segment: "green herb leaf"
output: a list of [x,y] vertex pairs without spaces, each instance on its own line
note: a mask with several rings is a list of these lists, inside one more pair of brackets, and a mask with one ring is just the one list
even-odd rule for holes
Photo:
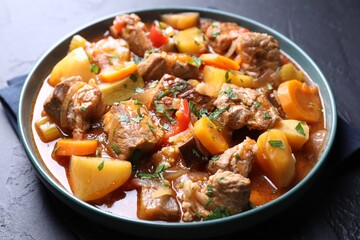
[[208,198],[207,203],[206,201],[205,207],[207,207],[214,202],[214,198]]
[[216,38],[219,34],[220,36],[220,31],[218,30],[216,30],[212,32],[212,36]]
[[296,125],[295,129],[298,133],[304,136],[306,136],[306,135],[302,126],[302,123],[300,122]]
[[99,72],[99,68],[97,64],[95,63],[94,62],[91,66],[91,72],[95,73],[96,74],[100,73]]
[[135,90],[136,93],[140,93],[144,92],[144,88],[136,87]]
[[176,122],[176,120],[172,117],[168,111],[165,111],[165,114],[168,119],[169,119],[172,124],[175,124]]
[[158,174],[150,173],[140,173],[139,172],[138,177],[143,178],[157,178],[158,176]]
[[237,151],[234,155],[237,160],[241,159],[240,158],[240,156],[238,152]]
[[134,105],[138,105],[142,106],[143,104],[143,103],[135,99],[134,101]]
[[268,89],[271,90],[273,90],[272,84],[270,83],[268,83],[266,84]]
[[157,85],[159,81],[157,80],[155,81],[154,81],[147,87],[150,88],[155,88]]
[[219,183],[225,179],[224,177],[219,177],[221,178],[218,178],[215,180]]
[[264,119],[271,119],[271,114],[270,116],[269,112],[265,111],[267,112],[264,112]]
[[86,112],[87,110],[87,108],[83,106],[81,106],[80,109],[82,112]]
[[212,187],[208,185],[207,188],[206,196],[207,194],[207,196],[211,196],[213,192],[213,188]]
[[229,73],[228,69],[225,73],[225,77],[226,83],[231,83],[231,79],[229,79]]
[[101,171],[103,169],[104,165],[104,159],[98,166],[98,170]]
[[214,121],[218,118],[219,118],[220,115],[228,109],[228,107],[226,107],[222,109],[218,109],[218,108],[213,111],[215,112],[213,112],[209,115],[209,119],[212,121]]
[[214,210],[207,216],[206,220],[218,219],[221,218],[225,217],[230,216],[230,213],[228,209],[224,207],[218,206],[216,206]]
[[255,109],[259,108],[261,105],[261,103],[257,101],[254,101],[253,105]]
[[192,149],[192,151],[193,155],[197,157],[198,158],[200,158],[201,157],[197,150],[196,149]]
[[285,147],[282,142],[281,140],[269,140],[268,143],[269,143],[271,147],[276,148],[286,149],[285,148]]
[[53,151],[55,153],[56,155],[56,153],[60,148],[60,146],[56,146]]
[[154,133],[154,127],[148,122],[145,123],[148,125],[148,126],[151,132]]
[[155,174],[161,173],[165,171],[169,166],[169,164],[167,163],[162,163],[160,164],[156,167]]
[[130,121],[129,117],[125,114],[122,114],[120,117],[119,121],[122,122],[124,122],[129,123]]
[[225,94],[227,95],[229,99],[233,100],[237,98],[238,98],[238,94],[237,94],[233,92],[233,88],[229,88],[225,90],[219,92],[220,95]]
[[202,63],[202,62],[201,58],[198,58],[194,56],[193,55],[192,59],[187,62],[189,64],[193,65],[197,67],[200,67]]
[[166,123],[162,126],[161,126],[164,130],[168,131],[170,127],[169,128],[169,124]]
[[120,148],[114,143],[111,145],[111,148],[116,155],[119,155],[121,152]]

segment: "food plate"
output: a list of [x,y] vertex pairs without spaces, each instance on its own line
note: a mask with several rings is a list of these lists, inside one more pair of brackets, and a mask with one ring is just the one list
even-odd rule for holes
[[230,217],[208,221],[184,223],[183,222],[175,223],[156,221],[148,221],[129,218],[106,212],[76,198],[57,181],[44,165],[39,155],[31,132],[32,112],[34,102],[42,82],[50,73],[54,65],[66,55],[72,35],[78,34],[88,39],[93,39],[97,37],[108,29],[117,13],[95,21],[71,33],[48,50],[38,62],[28,76],[22,91],[20,99],[18,123],[22,142],[33,166],[38,176],[50,191],[69,206],[86,217],[108,227],[131,234],[161,238],[198,238],[213,237],[241,230],[260,223],[272,217],[285,209],[300,197],[316,178],[321,170],[332,146],[336,128],[336,110],[334,97],[325,77],[317,66],[305,52],[284,36],[269,27],[247,18],[217,10],[203,8],[183,7],[164,7],[162,8],[135,10],[122,13],[135,13],[140,16],[143,21],[153,20],[163,13],[170,13],[194,11],[199,12],[201,17],[228,22],[235,22],[244,27],[256,32],[268,33],[276,38],[283,52],[297,63],[319,87],[321,93],[326,120],[325,124],[328,132],[324,149],[317,163],[303,180],[283,195],[267,204]]

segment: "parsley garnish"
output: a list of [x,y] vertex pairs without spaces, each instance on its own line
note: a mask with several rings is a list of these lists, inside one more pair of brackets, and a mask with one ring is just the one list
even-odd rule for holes
[[219,177],[221,178],[217,178],[216,181],[219,183],[225,179],[225,177]]
[[56,146],[53,151],[55,153],[56,155],[56,153],[60,148],[60,146]]
[[269,90],[272,90],[273,88],[271,83],[268,83],[266,84]]
[[103,169],[104,165],[104,159],[98,166],[98,170],[101,171]]
[[265,111],[267,112],[264,112],[264,119],[271,119],[271,114],[270,116],[269,112]]
[[269,143],[271,147],[276,148],[286,149],[285,148],[285,147],[282,142],[281,140],[269,140],[268,143]]
[[224,207],[218,206],[216,206],[214,210],[207,216],[206,220],[209,220],[221,218],[225,217],[230,216],[230,213],[228,209]]
[[86,112],[87,110],[87,108],[83,106],[81,106],[80,109],[82,112]]
[[136,93],[140,93],[144,92],[144,89],[139,87],[136,87],[135,90]]
[[219,34],[220,36],[220,31],[218,30],[216,30],[212,32],[212,36],[216,38]]
[[99,72],[99,68],[97,64],[95,63],[94,62],[91,66],[91,72],[95,73],[96,74],[100,73]]
[[166,122],[162,127],[161,125],[161,128],[167,131],[169,130],[169,126]]
[[142,106],[143,104],[143,103],[135,99],[134,101],[134,105],[138,105]]
[[194,149],[192,149],[192,151],[193,155],[199,158],[201,157],[199,153]]
[[259,108],[261,104],[260,102],[256,101],[254,101],[253,105],[255,109]]
[[233,100],[237,98],[238,96],[238,94],[234,93],[232,88],[228,88],[228,89],[222,91],[218,94],[225,94],[227,95],[229,99]]
[[298,133],[304,136],[306,136],[306,135],[302,126],[301,122],[300,122],[296,125],[295,129]]
[[206,194],[207,196],[211,196],[213,192],[213,188],[211,186],[207,186],[207,190]]
[[120,148],[114,143],[111,145],[111,148],[116,155],[119,155],[121,152]]
[[152,88],[156,87],[159,81],[157,80],[155,81],[154,81],[150,84],[148,88]]
[[131,73],[130,78],[133,82],[136,82],[137,80],[137,76],[133,74],[132,75]]
[[122,122],[124,122],[129,123],[130,121],[129,117],[125,114],[122,114],[120,117],[119,121]]
[[137,175],[141,178],[159,178],[163,179],[162,173],[169,167],[169,164],[165,162],[166,163],[162,163],[157,166],[154,173],[140,173]]
[[225,77],[226,83],[231,83],[231,79],[229,79],[229,73],[228,69],[225,73]]
[[212,203],[214,202],[214,198],[208,198],[207,203],[206,201],[205,207],[207,207]]
[[202,63],[202,62],[201,58],[198,58],[194,56],[193,55],[192,59],[187,62],[187,63],[197,67],[200,67]]
[[238,152],[237,151],[234,155],[237,160],[241,159],[240,158],[240,156]]
[[154,127],[148,122],[145,123],[148,125],[148,126],[151,132],[154,133]]
[[215,112],[213,112],[209,115],[209,119],[212,121],[214,121],[218,118],[219,118],[220,115],[227,110],[228,107],[226,107],[222,109],[218,109],[218,108],[213,111]]

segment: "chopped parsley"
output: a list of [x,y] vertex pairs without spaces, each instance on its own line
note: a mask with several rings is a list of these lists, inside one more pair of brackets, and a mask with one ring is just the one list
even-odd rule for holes
[[202,62],[201,58],[198,58],[194,56],[193,55],[192,59],[187,62],[187,63],[197,67],[200,67],[202,63]]
[[151,132],[154,133],[154,127],[148,122],[145,123],[148,125],[148,126]]
[[138,105],[142,106],[143,104],[143,103],[135,99],[134,101],[134,105]]
[[194,43],[198,46],[200,46],[200,43],[196,40],[194,40]]
[[101,171],[103,169],[105,161],[104,163],[104,160],[102,160],[102,161],[98,166],[98,170]]
[[215,112],[213,112],[209,115],[209,119],[212,121],[214,121],[218,118],[219,118],[220,115],[228,109],[228,107],[224,107],[226,108],[218,109],[218,108],[213,111]]
[[218,206],[216,206],[214,210],[207,216],[206,220],[218,219],[221,218],[230,216],[230,213],[228,209],[224,207]]
[[225,94],[227,95],[229,99],[233,100],[237,98],[238,96],[239,95],[233,92],[233,88],[229,88],[227,89],[219,92],[221,93],[219,93],[220,95]]
[[175,124],[176,122],[176,120],[172,117],[168,111],[165,111],[165,114],[168,119],[169,119],[172,124]]
[[264,112],[264,119],[271,119],[271,114],[270,116],[269,112],[265,111],[267,112]]
[[132,74],[131,73],[130,78],[133,82],[136,82],[138,77],[136,75]]
[[224,177],[219,177],[221,178],[218,178],[215,180],[219,183],[225,179]]
[[155,81],[154,81],[147,87],[150,88],[155,88],[157,85],[159,81],[157,80]]
[[302,122],[300,122],[296,125],[295,129],[298,133],[304,136],[306,136],[306,135],[302,126]]
[[167,131],[171,128],[169,126],[166,122],[162,127],[161,125],[161,128]]
[[87,108],[83,106],[81,106],[80,109],[82,112],[86,112],[87,110]]
[[144,92],[144,89],[139,87],[136,87],[135,90],[136,93],[140,93]]
[[159,178],[163,179],[163,175],[162,175],[165,170],[169,167],[169,164],[165,162],[166,163],[162,163],[157,166],[154,173],[140,173],[139,172],[138,177],[143,178]]
[[273,90],[273,87],[271,83],[268,83],[266,84],[268,89],[271,90]]
[[238,152],[237,151],[234,155],[237,160],[241,159],[240,158],[240,156]]
[[220,36],[220,31],[218,30],[216,30],[212,32],[212,36],[216,38],[219,34]]
[[206,194],[207,196],[211,196],[213,194],[213,190],[212,186],[207,185],[209,186],[207,186],[207,190]]
[[55,153],[56,155],[56,153],[60,148],[60,146],[56,146],[53,151]]
[[196,149],[192,149],[192,151],[193,155],[197,157],[198,158],[200,158],[201,157],[197,150]]
[[91,66],[91,72],[97,74],[99,73],[99,68],[97,64],[95,63],[94,62]]
[[207,203],[206,201],[205,207],[207,207],[214,202],[214,198],[208,198]]
[[229,77],[229,73],[228,69],[225,73],[225,77],[226,83],[231,83],[231,79]]
[[281,140],[269,140],[268,143],[269,143],[271,147],[276,148],[286,149],[285,148],[285,147],[282,142]]
[[119,155],[121,152],[120,148],[114,143],[111,145],[111,148],[116,155]]
[[257,101],[254,101],[253,105],[255,109],[259,108],[261,105],[261,103]]
[[130,121],[129,117],[125,114],[122,114],[120,117],[119,121],[122,122],[124,122],[129,123]]

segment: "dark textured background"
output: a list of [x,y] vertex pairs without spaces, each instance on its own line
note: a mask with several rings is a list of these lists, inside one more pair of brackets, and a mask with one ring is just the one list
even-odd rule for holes
[[[335,1],[288,0],[218,1],[146,1],[56,0],[52,1],[42,0],[25,1],[21,0],[1,0],[0,7],[0,88],[6,87],[6,80],[19,75],[28,73],[43,53],[63,36],[83,25],[100,17],[119,11],[148,7],[170,5],[213,7],[254,19],[284,34],[302,48],[319,66],[327,78],[336,98],[339,114],[354,127],[360,130],[360,108],[359,104],[360,86],[360,4],[360,0]],[[78,232],[66,214],[72,212],[50,195],[36,176],[15,133],[5,117],[3,108],[0,104],[0,211],[0,239],[106,239],[113,235],[102,229],[98,235]],[[302,198],[290,209],[268,222],[244,232],[228,237],[232,238],[245,234],[251,237],[276,237],[288,239],[360,239],[360,171],[357,156],[353,156],[352,163],[338,169],[315,183],[306,196]],[[299,214],[298,208],[306,209]],[[129,237],[119,234],[117,238]],[[301,224],[295,224],[296,219]],[[287,218],[285,225],[283,218]]]

